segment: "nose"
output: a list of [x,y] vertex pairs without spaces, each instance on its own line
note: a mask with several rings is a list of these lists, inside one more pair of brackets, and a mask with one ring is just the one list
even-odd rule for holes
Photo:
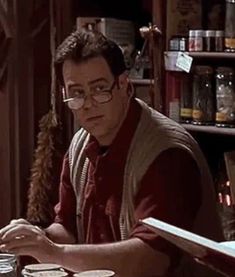
[[94,105],[94,101],[92,99],[91,95],[88,94],[88,96],[87,94],[85,98],[84,96],[84,102],[83,107],[84,109],[88,109],[92,107]]

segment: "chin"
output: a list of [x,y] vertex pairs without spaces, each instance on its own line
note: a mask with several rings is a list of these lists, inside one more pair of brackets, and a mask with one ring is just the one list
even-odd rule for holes
[[104,129],[103,127],[100,127],[96,126],[98,127],[89,128],[85,128],[87,132],[88,132],[98,140],[98,138],[105,136],[107,133]]

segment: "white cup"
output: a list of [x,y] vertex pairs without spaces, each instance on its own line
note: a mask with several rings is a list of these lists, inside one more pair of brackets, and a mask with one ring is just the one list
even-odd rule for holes
[[78,273],[76,273],[72,276],[77,277],[110,277],[115,276],[115,272],[110,270],[91,270],[87,271],[85,271]]

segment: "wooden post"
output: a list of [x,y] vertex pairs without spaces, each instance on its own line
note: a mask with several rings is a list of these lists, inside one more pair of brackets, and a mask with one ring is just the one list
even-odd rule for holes
[[166,1],[162,0],[153,0],[152,3],[152,9],[153,25],[156,25],[160,30],[162,34],[162,35],[155,38],[154,57],[153,64],[154,62],[154,77],[155,101],[155,109],[161,112],[165,111],[164,110],[163,104],[164,92],[164,79],[163,81],[164,75],[164,58],[163,54],[165,47],[165,19],[164,21],[165,15]]

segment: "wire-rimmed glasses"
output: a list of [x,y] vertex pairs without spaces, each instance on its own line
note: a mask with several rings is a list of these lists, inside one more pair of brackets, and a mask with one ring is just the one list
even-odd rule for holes
[[[73,110],[77,110],[82,108],[88,95],[83,89],[74,89],[68,92],[69,96],[69,97],[66,98],[65,91],[63,87],[63,102],[67,103],[69,108]],[[99,104],[103,104],[111,101],[113,96],[112,92],[116,84],[116,80],[114,80],[111,86],[108,88],[98,85],[89,90],[89,95],[93,101],[94,101]]]

